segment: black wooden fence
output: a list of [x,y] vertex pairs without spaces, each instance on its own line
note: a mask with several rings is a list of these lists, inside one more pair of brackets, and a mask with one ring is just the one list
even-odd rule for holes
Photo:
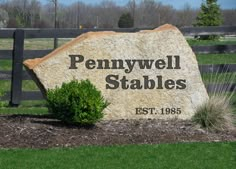
[[[31,78],[26,71],[23,70],[23,61],[26,59],[41,57],[51,52],[54,49],[48,50],[24,50],[24,43],[25,39],[30,38],[73,38],[83,33],[91,31],[105,31],[128,32],[136,32],[142,29],[135,28],[129,29],[0,29],[0,38],[9,38],[13,39],[13,50],[0,50],[0,61],[4,59],[8,59],[12,60],[12,70],[10,71],[0,70],[0,80],[11,80],[11,91],[6,92],[6,94],[0,99],[5,100],[9,100],[10,105],[15,106],[19,105],[22,100],[43,100],[42,94],[38,91],[22,91],[22,80],[31,80]],[[180,29],[182,33],[186,36],[211,35],[236,35],[236,26],[226,26],[222,27],[188,27]],[[193,51],[196,53],[202,53],[206,54],[211,53],[236,53],[236,45],[214,45],[212,46],[192,46]],[[201,73],[217,73],[232,72],[236,72],[236,64],[220,64],[216,65],[199,65]],[[222,89],[223,88],[231,92],[236,90],[236,84],[211,84],[207,87],[214,88],[217,86]]]

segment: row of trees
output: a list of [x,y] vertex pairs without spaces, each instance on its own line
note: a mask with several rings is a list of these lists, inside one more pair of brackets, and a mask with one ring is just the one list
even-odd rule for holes
[[[153,0],[138,0],[140,1],[131,0],[124,6],[119,6],[113,1],[106,0],[97,5],[91,5],[85,4],[79,1],[67,6],[59,3],[57,9],[57,26],[62,28],[77,28],[81,27],[86,28],[91,28],[95,27],[104,28],[117,28],[119,19],[122,14],[129,13],[133,20],[134,27],[156,27],[165,23],[170,23],[177,26],[190,26],[196,23],[196,18],[201,9],[194,9],[187,3],[181,10],[177,10],[172,7]],[[0,27],[31,27],[36,28],[54,27],[55,25],[54,21],[55,13],[55,0],[48,0],[48,4],[45,5],[41,4],[39,0],[0,0]],[[223,24],[228,25],[236,25],[236,10],[222,10],[221,12],[223,16]]]

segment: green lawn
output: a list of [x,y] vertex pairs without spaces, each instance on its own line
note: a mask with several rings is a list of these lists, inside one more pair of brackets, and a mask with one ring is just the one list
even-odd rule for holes
[[12,61],[10,60],[0,60],[0,70],[11,70],[12,68]]
[[77,169],[81,168],[86,169],[158,169],[156,168],[168,169],[235,169],[236,163],[236,142],[230,143],[205,143],[171,144],[149,145],[137,145],[115,146],[84,146],[77,148],[56,148],[44,150],[26,149],[0,149],[0,168],[7,169],[48,169],[46,168],[55,169]]
[[197,58],[198,62],[200,65],[205,64],[231,64],[236,63],[236,54],[197,54]]
[[[26,39],[24,42],[24,47],[25,49],[34,50],[39,49],[37,50],[44,49],[53,49],[54,40],[52,39],[47,39],[41,38],[39,39]],[[13,40],[11,39],[0,39],[0,50],[2,49],[6,50],[7,49],[12,49],[13,47]],[[58,39],[58,45],[60,46],[71,40],[70,38],[67,39],[65,38],[61,39]]]

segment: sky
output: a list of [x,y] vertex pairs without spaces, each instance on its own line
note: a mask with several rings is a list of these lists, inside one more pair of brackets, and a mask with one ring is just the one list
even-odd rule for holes
[[[183,8],[183,6],[187,3],[193,8],[200,8],[200,6],[203,0],[155,0],[164,4],[168,5],[172,5],[174,8],[179,9]],[[236,9],[236,0],[218,0],[218,3],[222,9]],[[79,1],[83,2],[87,4],[91,4],[95,5],[98,4],[104,0],[58,0],[59,2],[63,4],[68,5],[75,2]],[[129,0],[113,0],[117,5],[121,5],[122,6],[126,5]],[[44,4],[45,4],[50,0],[39,0]],[[139,1],[141,0],[137,0]]]

